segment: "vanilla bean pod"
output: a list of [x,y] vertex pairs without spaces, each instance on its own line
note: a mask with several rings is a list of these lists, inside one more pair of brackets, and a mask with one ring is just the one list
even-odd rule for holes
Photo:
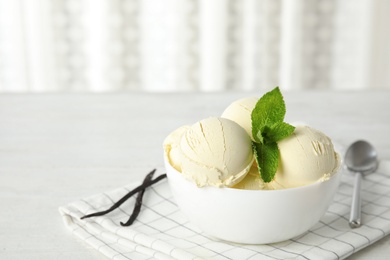
[[[138,216],[140,212],[142,204],[143,194],[144,196],[145,189],[142,189],[142,190],[138,192],[134,208],[132,213],[129,219],[126,223],[121,222],[119,223],[123,226],[130,226],[135,220]],[[155,172],[155,170],[145,176],[143,183],[142,184],[142,185],[146,184],[150,182]]]
[[[88,218],[92,217],[101,216],[106,214],[116,209],[121,205],[129,198],[135,194],[141,191],[165,178],[166,178],[166,174],[163,174],[147,183],[144,183],[140,185],[128,193],[118,201],[112,206],[108,209],[103,211],[90,214],[84,216],[79,219],[82,219]],[[150,174],[155,172],[157,170],[153,170]]]

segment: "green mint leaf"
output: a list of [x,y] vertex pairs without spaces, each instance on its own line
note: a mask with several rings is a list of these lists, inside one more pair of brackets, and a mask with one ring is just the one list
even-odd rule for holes
[[283,122],[286,111],[286,108],[284,100],[279,88],[277,86],[275,89],[265,94],[259,99],[251,113],[252,125],[252,135],[254,140],[252,143],[254,153],[261,177],[265,183],[272,181],[277,171],[279,160],[279,151],[277,142],[287,137],[293,133],[296,127]]
[[261,97],[258,101],[255,107],[252,111],[251,115],[252,123],[252,135],[256,142],[260,142],[260,139],[258,137],[258,133],[259,131],[264,138],[263,131],[266,126],[270,127],[276,123],[283,122],[286,111],[286,109],[282,94],[281,93],[279,87],[275,87],[272,91],[268,92]]
[[265,139],[266,139],[265,142],[277,142],[289,136],[294,132],[295,128],[295,127],[287,123],[283,122],[279,122],[270,127],[268,131],[264,133]]
[[277,144],[276,142],[270,143],[261,144],[254,142],[252,142],[253,149],[255,157],[262,180],[267,183],[272,181],[274,177],[278,167],[279,156],[279,152]]

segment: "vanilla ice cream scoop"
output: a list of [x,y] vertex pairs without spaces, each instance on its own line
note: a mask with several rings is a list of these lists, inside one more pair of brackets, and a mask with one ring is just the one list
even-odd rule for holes
[[268,185],[261,179],[257,165],[254,162],[253,164],[246,176],[239,182],[231,188],[239,189],[250,190],[261,190],[268,189]]
[[189,128],[189,126],[182,126],[175,130],[166,137],[163,143],[164,150],[164,154],[166,158],[166,159],[170,164],[170,165],[178,171],[181,172],[181,156],[180,141],[183,135]]
[[258,98],[254,97],[250,97],[248,98],[243,98],[235,101],[228,106],[224,111],[221,116],[222,118],[226,118],[231,120],[235,122],[245,129],[249,136],[253,139],[252,136],[252,126],[251,115],[252,111],[255,107],[258,100]]
[[237,189],[250,190],[270,190],[285,189],[281,185],[274,181],[274,180],[268,183],[265,183],[261,177],[256,163],[255,161],[247,174],[242,180],[232,187],[233,188]]
[[338,154],[334,151],[334,147],[329,137],[317,130],[306,126],[296,126],[295,130],[292,135],[278,142],[279,152],[280,150],[279,165],[274,180],[277,184],[285,188],[297,187],[309,184],[321,180],[326,180],[339,169],[340,161]]
[[188,127],[178,129],[165,139],[164,146],[166,157],[172,166],[183,174],[183,176],[195,182],[199,187],[206,186],[228,187],[232,186],[241,180],[248,172],[254,160],[250,138],[243,128],[236,123],[230,120],[222,118],[211,117],[200,121]]

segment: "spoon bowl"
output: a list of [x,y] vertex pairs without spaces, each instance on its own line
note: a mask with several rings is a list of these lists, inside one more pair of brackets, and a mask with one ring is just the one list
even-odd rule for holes
[[377,153],[374,147],[369,143],[363,140],[360,140],[355,142],[350,146],[346,152],[345,157],[345,163],[348,169],[353,172],[359,172],[364,174],[372,172],[376,170],[378,164],[377,161]]
[[377,169],[378,163],[377,157],[377,153],[374,147],[368,142],[363,140],[359,140],[351,144],[347,150],[345,156],[345,162],[346,166],[351,172],[355,173],[355,182],[352,201],[351,209],[351,213],[349,223],[352,228],[356,228],[361,226],[361,204],[360,191],[361,181],[362,175],[368,174],[373,172]]

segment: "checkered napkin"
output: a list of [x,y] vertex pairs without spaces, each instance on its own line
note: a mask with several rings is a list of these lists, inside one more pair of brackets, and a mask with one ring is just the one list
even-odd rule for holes
[[125,259],[281,259],[289,258],[300,259],[335,259],[344,258],[384,237],[390,233],[390,161],[382,161],[377,173],[366,176],[362,183],[362,219],[363,225],[359,228],[351,229],[348,223],[353,185],[353,176],[343,172],[341,183],[333,203],[319,222],[305,234],[290,240],[278,243],[263,245],[245,245],[220,241],[209,237],[187,221],[186,217],[180,212],[173,199],[168,184],[166,180],[156,184],[146,190],[142,210],[134,224],[128,227],[122,227],[119,222],[126,222],[133,210],[135,199],[131,198],[118,209],[104,216],[80,220],[81,216],[106,209],[140,183],[135,183],[124,187],[73,202],[59,209],[67,227],[78,237],[109,258],[118,260]]

